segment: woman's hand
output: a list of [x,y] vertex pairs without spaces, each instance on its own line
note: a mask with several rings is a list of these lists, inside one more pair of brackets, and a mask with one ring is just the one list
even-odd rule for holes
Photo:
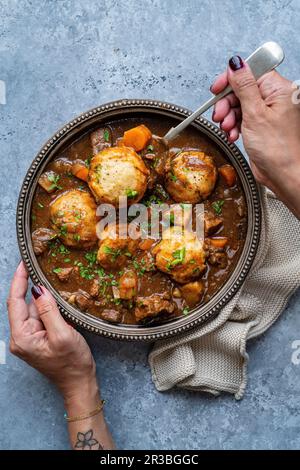
[[88,345],[85,340],[72,326],[68,325],[61,315],[54,299],[47,289],[36,286],[32,288],[33,298],[27,306],[25,298],[28,287],[28,274],[22,261],[17,269],[12,282],[8,300],[8,309],[11,332],[10,348],[12,353],[19,357],[46,376],[58,387],[67,403],[85,395],[90,402],[92,396],[98,395],[98,390],[95,371],[95,363]]
[[295,88],[292,83],[274,71],[265,75],[256,82],[250,68],[238,55],[230,59],[228,71],[219,76],[211,87],[211,91],[216,94],[223,90],[229,82],[235,93],[219,101],[215,106],[213,114],[213,121],[220,123],[221,128],[228,134],[229,141],[233,142],[238,139],[240,131],[243,138],[243,142],[250,159],[250,164],[254,175],[258,182],[267,186],[300,218],[300,105],[293,102],[292,96],[295,92]]
[[114,444],[106,425],[102,411],[90,417],[89,413],[99,407],[100,399],[96,376],[96,369],[94,360],[88,345],[84,339],[72,326],[68,325],[61,315],[54,299],[47,289],[36,286],[32,288],[33,299],[26,305],[25,298],[28,287],[28,274],[22,261],[15,272],[7,302],[11,332],[10,348],[12,353],[19,357],[46,376],[56,385],[63,395],[67,414],[72,417],[89,416],[83,419],[77,419],[69,423],[70,440],[74,449],[86,450],[113,449]]

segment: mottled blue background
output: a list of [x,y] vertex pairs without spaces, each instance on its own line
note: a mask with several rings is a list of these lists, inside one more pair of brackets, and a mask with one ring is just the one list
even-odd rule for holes
[[[142,1],[134,0],[78,1],[0,0],[0,80],[5,81],[7,89],[7,105],[0,105],[0,143],[1,161],[0,184],[0,235],[1,297],[0,340],[8,342],[9,331],[5,301],[12,274],[19,260],[15,234],[15,207],[21,182],[32,159],[44,142],[60,127],[79,113],[104,102],[120,98],[141,97],[167,100],[193,109],[207,98],[209,86],[216,74],[224,68],[228,57],[237,52],[245,56],[266,40],[275,39],[285,47],[286,60],[281,69],[289,78],[300,79],[299,59],[300,45],[299,31],[300,17],[300,0],[162,0]],[[153,386],[147,361],[149,345],[117,343],[97,337],[86,336],[95,356],[103,395],[107,399],[106,416],[119,448],[179,449],[300,448],[299,392],[300,388],[300,365],[294,365],[291,360],[293,340],[300,339],[300,296],[298,292],[292,299],[278,323],[263,337],[250,344],[249,382],[245,397],[240,403],[229,396],[211,398],[196,393],[178,392],[158,393]],[[68,448],[68,438],[63,416],[63,403],[55,389],[41,376],[7,352],[7,365],[0,365],[0,449],[51,449]]]

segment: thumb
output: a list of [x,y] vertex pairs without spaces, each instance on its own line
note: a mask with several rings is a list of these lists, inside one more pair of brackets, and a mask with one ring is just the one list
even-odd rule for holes
[[67,327],[67,324],[60,313],[55,300],[51,293],[44,287],[40,286],[32,286],[32,293],[39,317],[43,324],[50,338],[57,335],[57,334]]
[[260,93],[258,85],[254,76],[249,66],[238,56],[234,56],[229,60],[228,75],[228,80],[240,102],[243,114],[258,114],[260,107],[264,107],[264,102]]

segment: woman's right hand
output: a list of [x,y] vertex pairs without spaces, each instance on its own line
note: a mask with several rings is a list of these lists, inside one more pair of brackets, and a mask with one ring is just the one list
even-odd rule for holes
[[271,189],[290,209],[300,219],[300,105],[295,102],[298,93],[292,83],[274,71],[266,74],[256,82],[254,77],[249,67],[239,56],[235,56],[229,62],[228,70],[217,78],[211,88],[212,92],[216,94],[220,92],[230,83],[235,93],[219,101],[215,106],[213,118],[228,135],[229,140],[233,142],[242,134],[244,146],[249,156],[251,168],[257,181]]

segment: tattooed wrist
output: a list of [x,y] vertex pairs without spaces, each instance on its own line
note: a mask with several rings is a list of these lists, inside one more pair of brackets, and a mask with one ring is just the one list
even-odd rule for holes
[[96,440],[93,436],[94,433],[92,429],[87,430],[89,431],[83,432],[78,432],[77,435],[76,441],[74,447],[74,449],[83,450],[104,450],[104,448],[97,439]]

